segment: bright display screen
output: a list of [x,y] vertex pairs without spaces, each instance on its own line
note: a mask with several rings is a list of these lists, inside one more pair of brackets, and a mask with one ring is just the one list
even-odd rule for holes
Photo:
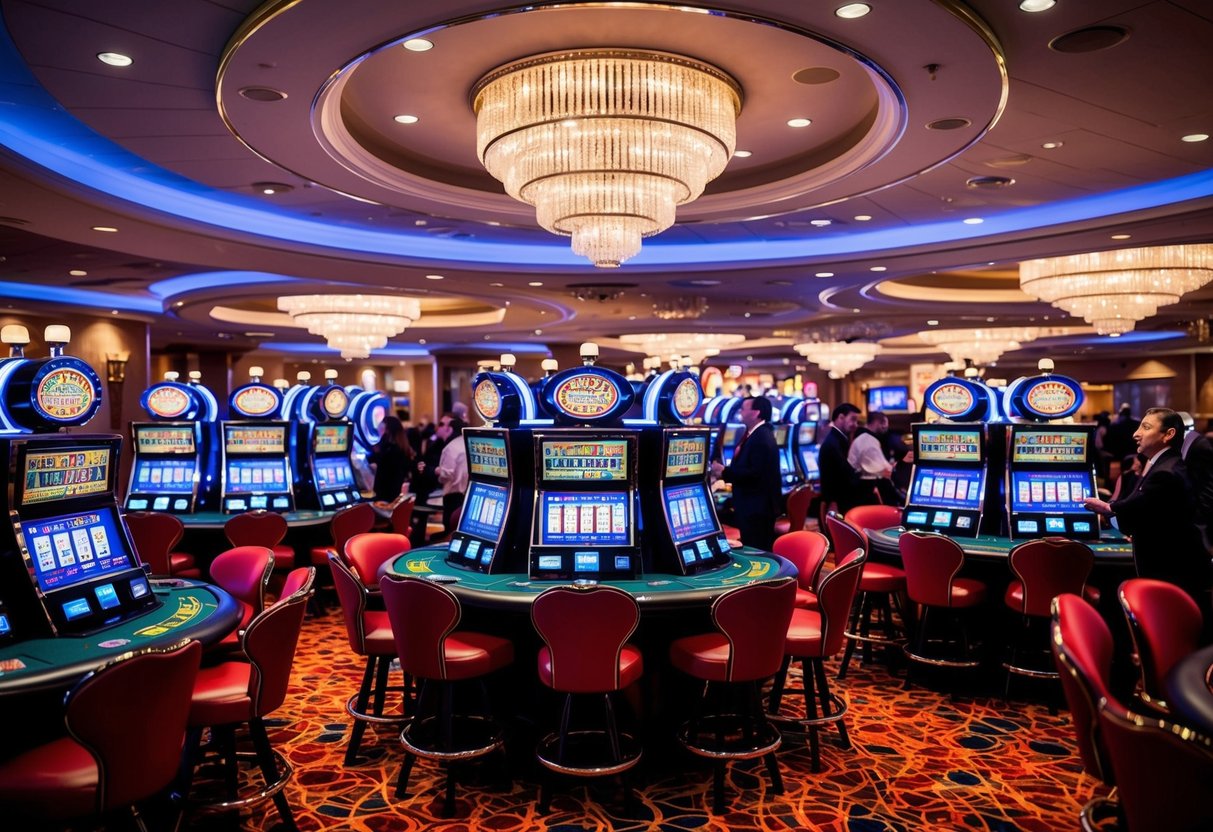
[[797,425],[797,430],[796,439],[798,447],[804,448],[805,446],[814,444],[816,439],[816,432],[817,424],[814,420],[809,422],[802,422]]
[[1085,432],[1050,430],[1046,428],[1027,430],[1015,428],[1012,435],[1012,463],[1033,463],[1051,465],[1084,465],[1087,460],[1087,446],[1088,434]]
[[291,488],[287,475],[287,464],[285,458],[278,459],[228,459],[227,464],[225,487],[226,493],[232,494],[247,493],[289,493]]
[[193,492],[196,467],[196,458],[183,459],[156,458],[154,459],[140,459],[136,463],[133,475],[133,491],[139,492],[174,493],[188,494]]
[[313,452],[318,454],[327,453],[348,453],[350,448],[351,425],[347,424],[330,425],[316,424],[313,431]]
[[322,491],[344,489],[353,487],[354,483],[352,467],[348,459],[342,458],[327,459],[323,458],[317,458],[314,463],[313,470],[316,489]]
[[542,479],[546,481],[613,481],[626,480],[628,476],[628,442],[622,439],[546,440],[541,441]]
[[915,435],[916,442],[915,459],[922,462],[939,461],[981,463],[981,429],[959,429],[951,426],[941,428],[924,428],[917,431]]
[[229,454],[286,454],[286,425],[252,425],[224,424],[225,452]]
[[665,507],[671,533],[675,543],[681,543],[691,539],[717,533],[720,529],[708,501],[708,496],[702,482],[664,489]]
[[626,492],[542,492],[539,510],[539,545],[586,546],[629,546],[631,519],[629,509],[630,494]]
[[476,436],[464,433],[469,474],[473,476],[485,476],[506,479],[510,476],[505,437],[496,436]]
[[1069,513],[1084,514],[1090,513],[1083,507],[1082,500],[1095,494],[1091,473],[1087,471],[1013,471],[1011,473],[1011,507],[1013,512]]
[[668,439],[665,472],[665,478],[687,476],[703,476],[706,470],[707,456],[707,435],[687,436],[672,435]]
[[745,427],[737,424],[724,427],[721,440],[722,458],[726,463],[730,461],[735,450],[736,445],[740,438]]
[[138,425],[133,428],[137,451],[141,454],[194,454],[196,450],[194,431],[191,425]]
[[790,426],[787,424],[776,424],[772,426],[777,447],[781,449],[787,447]]
[[458,530],[463,533],[488,540],[498,541],[502,531],[508,499],[508,489],[503,486],[481,482],[471,482],[469,487],[461,515]]
[[964,510],[979,510],[983,494],[984,468],[967,469],[937,468],[919,466],[915,470],[914,478],[911,484],[909,503],[915,505]]
[[803,469],[807,478],[811,479],[819,475],[818,456],[818,449],[815,445],[806,447],[802,446],[800,450],[800,456]]
[[66,587],[104,575],[129,568],[132,564],[124,536],[120,531],[115,513],[108,508],[93,511],[23,522],[22,530],[39,586],[45,592]]
[[20,500],[22,506],[50,502],[106,492],[109,485],[109,476],[112,459],[111,450],[108,446],[87,448],[62,448],[51,451],[38,451],[28,453],[25,459]]
[[871,388],[867,391],[867,409],[869,413],[876,411],[905,412],[908,408],[908,388],[904,386],[886,386]]

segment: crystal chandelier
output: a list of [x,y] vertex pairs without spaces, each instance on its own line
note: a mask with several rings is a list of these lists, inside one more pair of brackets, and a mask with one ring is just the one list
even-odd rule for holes
[[1096,252],[1027,261],[1020,264],[1020,284],[1024,292],[1086,320],[1101,334],[1118,335],[1132,330],[1136,322],[1154,315],[1160,307],[1178,302],[1181,297],[1213,280],[1213,244],[1182,244]]
[[344,359],[367,358],[371,351],[385,347],[388,339],[399,334],[420,317],[420,301],[412,297],[372,295],[315,295],[287,296],[278,298],[278,309],[290,315],[295,323],[306,328],[309,333],[324,337],[328,346],[340,352]]
[[640,333],[619,335],[619,340],[625,349],[644,353],[650,356],[674,355],[680,359],[689,358],[690,362],[697,364],[710,354],[718,353],[721,348],[735,347],[745,342],[745,336],[740,334],[704,333]]
[[1041,329],[1037,327],[992,327],[984,329],[954,330],[928,330],[917,333],[920,339],[946,353],[955,361],[962,363],[967,359],[976,365],[986,365],[996,362],[1004,352],[1012,351],[1041,336]]
[[826,371],[831,379],[840,379],[856,369],[872,361],[881,350],[879,344],[864,342],[809,342],[794,345],[794,349],[808,360]]
[[588,49],[532,56],[495,69],[478,81],[471,92],[477,120],[477,155],[489,173],[503,183],[509,196],[535,206],[539,225],[553,233],[572,237],[572,250],[602,268],[614,268],[640,252],[642,238],[662,232],[674,223],[676,206],[699,198],[707,182],[719,176],[735,149],[735,121],[741,106],[740,88],[733,79],[712,66],[680,56],[659,52],[616,49]]

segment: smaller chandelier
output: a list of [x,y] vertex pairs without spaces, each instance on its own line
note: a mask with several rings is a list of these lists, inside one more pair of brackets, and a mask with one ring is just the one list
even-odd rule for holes
[[[731,333],[639,333],[619,335],[619,340],[624,349],[644,353],[649,356],[670,355],[677,359],[679,363],[697,364],[710,355],[718,354],[721,348],[736,348],[747,340],[744,335]],[[659,357],[656,363],[660,366],[661,361]]]
[[1137,321],[1153,316],[1161,306],[1177,303],[1183,295],[1203,286],[1213,279],[1213,244],[1181,244],[1175,245],[1105,251],[1026,261],[1020,264],[1020,284],[1024,292],[1086,320],[1101,334],[1118,335],[1132,330]]
[[831,379],[839,379],[870,362],[880,353],[881,348],[878,344],[865,342],[809,342],[794,345],[794,349],[808,360],[825,370]]
[[928,330],[917,333],[920,339],[948,354],[952,360],[963,364],[966,359],[978,365],[986,365],[996,362],[1003,353],[1018,349],[1023,345],[1041,336],[1041,329],[1037,327],[993,327],[984,329],[956,330]]
[[278,299],[278,310],[288,313],[296,324],[307,329],[309,333],[324,337],[328,346],[340,352],[343,358],[367,358],[372,351],[386,346],[388,339],[399,334],[420,317],[420,301],[410,297],[374,295],[317,295],[285,296]]
[[679,296],[672,298],[659,300],[652,305],[654,317],[664,320],[677,320],[698,319],[710,308],[706,297],[696,296]]

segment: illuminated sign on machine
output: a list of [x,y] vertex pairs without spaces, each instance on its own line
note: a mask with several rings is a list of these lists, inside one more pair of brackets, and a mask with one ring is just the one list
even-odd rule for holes
[[1051,432],[1044,430],[1016,432],[1013,437],[1012,463],[1068,464],[1072,463],[1081,465],[1087,461],[1087,434],[1076,432]]
[[545,440],[542,444],[542,478],[549,481],[624,480],[628,479],[627,458],[627,441],[620,439],[605,439],[601,440]]
[[473,436],[465,433],[465,444],[469,473],[473,476],[486,476],[505,479],[509,477],[506,441],[503,437],[491,436]]
[[196,450],[193,426],[189,425],[177,426],[137,426],[135,436],[138,452],[150,454],[194,454]]
[[286,434],[285,425],[270,426],[250,425],[229,425],[224,426],[225,451],[230,454],[286,454]]
[[630,496],[627,492],[543,492],[540,510],[539,546],[588,546],[592,545],[627,546],[631,544],[627,520],[627,503]]
[[916,459],[920,461],[970,462],[981,463],[981,452],[980,435],[979,431],[960,430],[953,428],[925,429],[918,431],[916,449]]
[[106,492],[108,488],[111,457],[109,449],[62,449],[53,451],[31,453],[26,456],[21,501],[22,506]]
[[22,531],[39,585],[43,591],[49,591],[130,567],[130,560],[123,537],[117,528],[114,514],[107,509],[33,521],[22,522]]
[[688,437],[671,436],[668,443],[665,472],[665,477],[702,476],[706,469],[707,445],[707,436],[700,435]]
[[313,451],[318,454],[329,453],[348,453],[350,442],[350,426],[346,424],[334,425],[317,424],[314,429],[313,438]]

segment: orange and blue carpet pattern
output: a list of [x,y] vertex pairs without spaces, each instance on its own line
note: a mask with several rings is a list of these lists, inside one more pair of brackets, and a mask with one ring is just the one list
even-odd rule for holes
[[[950,697],[946,680],[904,689],[903,672],[894,677],[880,664],[852,664],[847,679],[831,684],[851,703],[847,717],[853,748],[842,750],[832,727],[822,732],[822,772],[812,774],[807,741],[788,737],[779,753],[786,792],[774,795],[760,759],[730,765],[726,782],[729,810],[712,814],[711,767],[677,748],[669,738],[674,720],[667,716],[646,727],[645,742],[667,749],[649,754],[633,772],[636,800],[626,818],[618,783],[556,781],[550,814],[537,813],[538,770],[531,755],[534,731],[506,754],[471,768],[461,778],[454,817],[442,818],[444,774],[425,760],[414,765],[409,799],[393,797],[402,754],[395,730],[368,728],[357,765],[342,765],[350,728],[344,702],[359,685],[364,663],[349,650],[337,610],[305,622],[288,701],[268,720],[272,742],[295,766],[295,777],[285,790],[301,830],[491,830],[497,832],[532,830],[771,830],[814,829],[847,832],[946,830],[1041,832],[1076,828],[1080,806],[1105,788],[1080,769],[1064,705],[1053,715],[1044,699],[1003,701],[1001,694]],[[250,813],[191,817],[191,829],[274,830],[280,821],[270,802]],[[532,670],[535,657],[519,651],[519,670]],[[784,705],[800,705],[800,696],[793,696]]]

